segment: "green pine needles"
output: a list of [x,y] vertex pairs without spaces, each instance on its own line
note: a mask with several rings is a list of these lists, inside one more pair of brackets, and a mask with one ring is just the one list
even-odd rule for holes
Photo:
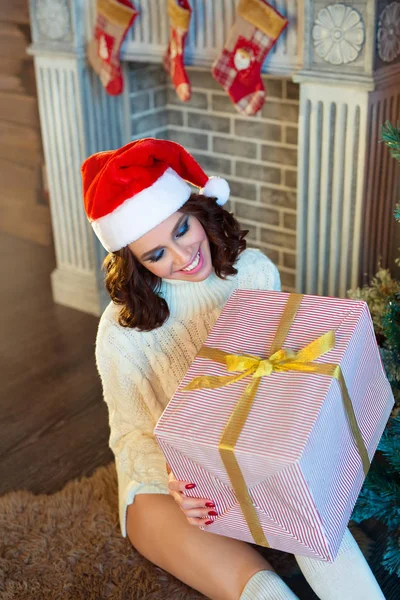
[[[400,130],[399,126],[395,127],[388,121],[383,125],[381,131],[381,140],[389,147],[391,155],[395,159],[400,162]],[[400,205],[397,205],[396,209],[395,214],[396,219],[400,221]]]
[[381,354],[388,378],[391,384],[396,403],[397,408],[400,408],[400,292],[388,298],[387,303],[382,316],[382,330],[385,341],[381,349]]
[[385,125],[382,126],[381,133],[381,140],[389,147],[392,157],[400,162],[400,131],[399,126],[395,127],[388,121],[386,121]]
[[[383,553],[380,559],[380,564],[390,574],[396,574],[400,578],[400,282],[394,280],[387,269],[382,269],[379,264],[378,272],[369,285],[357,290],[348,292],[349,297],[362,298],[368,303],[376,332],[383,364],[395,398],[395,406],[379,445],[378,449],[352,515],[352,520],[358,523],[367,519],[374,519],[384,525],[385,531],[383,537]],[[400,128],[386,122],[381,131],[382,141],[389,147],[391,155],[400,163]],[[400,220],[400,206],[397,205],[395,213],[396,220]]]
[[390,419],[378,447],[378,452],[372,463],[371,468],[359,497],[351,518],[357,523],[372,518],[382,523],[385,527],[385,542],[383,554],[380,558],[381,565],[391,574],[397,574],[400,578],[400,416]]

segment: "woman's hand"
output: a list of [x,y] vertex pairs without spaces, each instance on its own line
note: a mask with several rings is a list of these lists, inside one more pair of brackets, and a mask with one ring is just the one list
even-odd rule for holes
[[168,485],[169,493],[175,500],[187,518],[191,525],[200,526],[211,524],[213,521],[208,518],[210,516],[217,516],[214,503],[210,499],[194,498],[185,496],[186,489],[193,489],[196,485],[189,482],[176,480],[172,472],[170,472]]

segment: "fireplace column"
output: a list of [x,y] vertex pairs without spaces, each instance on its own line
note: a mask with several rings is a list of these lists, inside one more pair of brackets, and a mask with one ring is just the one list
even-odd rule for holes
[[400,117],[400,39],[396,38],[400,28],[400,3],[377,0],[377,6],[367,0],[343,3],[317,3],[305,0],[304,56],[302,69],[293,78],[300,86],[299,150],[298,163],[297,288],[298,292],[345,297],[347,290],[361,284],[364,277],[375,273],[380,256],[384,266],[389,266],[395,221],[393,215],[397,187],[396,172],[386,147],[378,143],[381,125],[388,119],[395,123]]
[[97,77],[87,65],[85,53],[86,42],[92,31],[93,4],[76,0],[30,0],[30,17],[33,42],[29,51],[34,57],[42,136],[50,197],[50,204],[57,266],[51,276],[53,296],[55,302],[96,315],[101,313],[109,299],[104,287],[100,267],[106,253],[95,236],[85,216],[83,205],[80,171],[80,165],[87,156],[97,151],[116,148],[126,143],[127,128],[123,125],[125,108],[123,96],[111,97],[105,93]]

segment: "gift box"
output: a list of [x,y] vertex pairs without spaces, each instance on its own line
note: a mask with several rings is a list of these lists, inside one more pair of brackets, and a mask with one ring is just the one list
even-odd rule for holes
[[268,291],[238,290],[231,296],[207,339],[153,431],[176,479],[195,482],[197,487],[186,492],[188,496],[208,498],[214,501],[218,515],[204,529],[210,532],[285,551],[329,561],[334,560],[373,456],[394,404],[393,395],[382,364],[368,307],[363,301]]

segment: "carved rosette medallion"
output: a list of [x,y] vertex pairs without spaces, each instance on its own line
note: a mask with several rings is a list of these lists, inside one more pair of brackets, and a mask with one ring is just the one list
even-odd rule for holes
[[359,55],[365,39],[365,30],[363,21],[359,12],[353,8],[341,3],[330,5],[320,10],[316,18],[312,32],[313,42],[315,52],[325,61],[331,64],[336,65],[346,64],[355,60]]
[[65,0],[35,0],[35,5],[34,16],[39,34],[43,39],[55,41],[63,40],[68,37],[71,25],[68,6]]
[[400,54],[400,2],[393,2],[385,7],[379,18],[377,34],[377,46],[378,54],[381,60],[387,63],[394,61]]

